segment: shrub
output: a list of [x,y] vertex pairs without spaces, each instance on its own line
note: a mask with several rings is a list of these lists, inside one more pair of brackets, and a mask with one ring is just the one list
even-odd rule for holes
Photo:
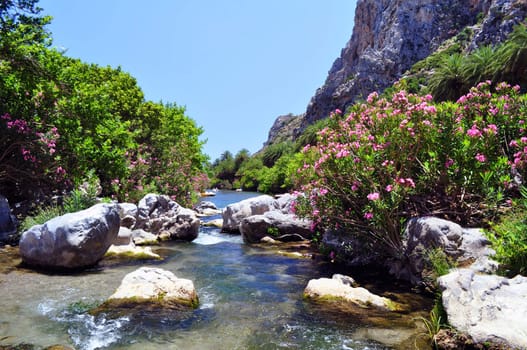
[[523,187],[521,191],[522,197],[520,200],[511,202],[512,206],[511,211],[502,218],[499,223],[492,225],[490,229],[486,231],[488,239],[492,242],[492,246],[496,253],[495,258],[501,263],[503,272],[511,277],[517,274],[527,274],[527,189]]
[[366,102],[354,106],[348,116],[337,111],[331,115],[329,125],[318,133],[318,146],[305,146],[306,163],[298,171],[299,184],[306,197],[300,197],[297,207],[299,215],[310,217],[320,227],[337,229],[341,228],[363,243],[365,251],[374,250],[390,256],[400,256],[402,242],[401,233],[406,219],[412,216],[429,215],[441,216],[464,224],[490,217],[496,213],[497,207],[508,194],[514,194],[515,184],[513,174],[524,178],[527,158],[527,139],[524,127],[527,109],[524,97],[518,95],[518,88],[500,83],[493,94],[489,82],[478,85],[456,103],[447,102],[435,105],[431,103],[432,96],[419,96],[401,91],[394,93],[391,99],[378,97],[376,93],[371,94]]

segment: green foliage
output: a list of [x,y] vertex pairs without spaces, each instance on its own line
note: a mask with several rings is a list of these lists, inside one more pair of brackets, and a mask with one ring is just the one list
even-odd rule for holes
[[422,321],[427,331],[426,336],[429,340],[431,344],[434,348],[437,348],[436,337],[440,330],[445,328],[449,328],[447,321],[447,316],[443,306],[441,298],[441,294],[437,294],[435,301],[435,304],[432,310],[430,311],[429,318],[419,317],[418,319]]
[[522,198],[514,202],[510,212],[502,218],[499,223],[492,225],[490,230],[487,231],[487,236],[492,243],[492,247],[496,252],[495,258],[501,263],[503,272],[511,277],[520,274],[526,275],[527,271],[527,189],[522,187],[521,192]]
[[185,115],[185,109],[172,103],[167,104],[147,102],[135,79],[119,68],[103,67],[67,57],[58,51],[47,48],[49,35],[44,28],[50,19],[39,15],[40,11],[34,0],[21,1],[0,1],[0,192],[14,202],[35,197],[40,194],[49,195],[76,187],[90,169],[95,169],[104,195],[111,195],[120,200],[137,200],[148,191],[167,193],[183,204],[190,204],[198,190],[206,185],[207,179],[203,172],[206,159],[201,150],[202,144],[199,138],[203,131],[194,121]]
[[36,225],[40,225],[56,217],[64,214],[63,208],[59,206],[50,206],[46,207],[38,208],[34,215],[28,216],[23,220],[19,228],[19,231],[22,232],[26,231],[32,227]]
[[518,88],[499,83],[494,93],[488,83],[481,83],[460,99],[457,104],[446,102],[434,105],[431,96],[419,96],[400,91],[389,98],[380,98],[373,92],[364,103],[355,105],[349,115],[335,113],[329,118],[328,125],[318,133],[317,146],[307,146],[304,150],[305,161],[297,176],[301,191],[307,195],[298,199],[297,213],[313,220],[317,226],[327,229],[342,229],[361,243],[365,254],[370,250],[397,258],[401,251],[401,232],[407,218],[412,216],[429,215],[442,216],[461,223],[479,224],[497,214],[507,195],[514,195],[515,185],[510,175],[515,172],[523,178],[526,174],[527,138],[523,136],[527,110],[526,98],[518,94]]
[[429,83],[429,87],[432,94],[438,101],[451,100],[455,100],[459,97],[465,86],[466,79],[463,75],[463,56],[460,54],[454,54],[449,56],[444,57],[439,64],[439,66],[434,73]]
[[512,84],[518,84],[524,91],[527,87],[527,27],[524,23],[516,26],[505,42],[495,47],[483,46],[468,54],[464,55],[459,52],[452,53],[442,52],[434,54],[425,60],[418,63],[412,68],[414,72],[424,68],[433,69],[433,73],[428,86],[429,90],[437,101],[449,100],[454,101],[469,90],[473,86],[480,82],[488,80],[494,82],[506,81]]
[[58,216],[86,209],[97,203],[100,190],[100,186],[99,179],[94,175],[94,171],[89,171],[85,180],[78,188],[72,191],[62,199],[62,205],[58,204],[55,204],[47,206],[39,207],[34,214],[26,217],[19,228],[20,233],[21,232],[25,231],[35,225],[40,225]]
[[293,144],[290,142],[284,142],[280,143],[273,144],[267,147],[263,150],[262,159],[264,165],[269,168],[273,167],[276,162],[284,155],[292,153],[293,148]]
[[452,258],[448,257],[444,251],[444,250],[438,248],[432,249],[427,251],[425,255],[426,259],[432,270],[434,279],[436,279],[441,276],[448,274],[451,269],[456,266],[455,262]]

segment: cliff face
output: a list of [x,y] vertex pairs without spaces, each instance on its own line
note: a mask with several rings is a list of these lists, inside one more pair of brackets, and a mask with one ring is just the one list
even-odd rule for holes
[[527,11],[527,0],[417,0],[413,1],[397,0],[358,0],[355,15],[354,29],[350,40],[330,69],[329,74],[324,85],[318,89],[308,106],[300,130],[318,120],[327,117],[329,113],[337,108],[343,110],[358,99],[364,98],[373,91],[381,91],[390,86],[396,81],[415,63],[425,58],[437,49],[441,43],[460,32],[463,28],[480,23],[475,29],[475,34],[470,47],[474,48],[483,44],[491,44],[503,41],[512,30],[513,26],[524,19]]

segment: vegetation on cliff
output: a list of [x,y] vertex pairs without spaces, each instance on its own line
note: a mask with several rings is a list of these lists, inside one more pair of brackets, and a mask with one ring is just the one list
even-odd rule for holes
[[36,0],[20,2],[2,1],[0,6],[0,192],[14,202],[27,199],[32,199],[58,191],[69,190],[79,185],[86,173],[93,169],[100,180],[104,195],[113,196],[122,201],[133,201],[150,191],[170,194],[183,203],[189,204],[192,194],[204,184],[205,179],[203,165],[206,159],[201,150],[202,143],[199,138],[203,130],[185,114],[185,109],[173,103],[157,103],[146,101],[134,78],[119,68],[103,67],[73,59],[51,48],[51,34],[45,29],[51,18],[42,16]]

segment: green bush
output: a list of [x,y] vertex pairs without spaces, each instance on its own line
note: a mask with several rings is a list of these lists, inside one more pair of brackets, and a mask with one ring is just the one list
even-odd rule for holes
[[492,247],[496,252],[495,259],[499,261],[502,265],[501,270],[510,277],[519,274],[527,274],[527,189],[522,187],[522,199],[510,203],[513,205],[509,213],[500,219],[499,223],[492,225],[490,229],[486,232],[489,239],[492,243]]

